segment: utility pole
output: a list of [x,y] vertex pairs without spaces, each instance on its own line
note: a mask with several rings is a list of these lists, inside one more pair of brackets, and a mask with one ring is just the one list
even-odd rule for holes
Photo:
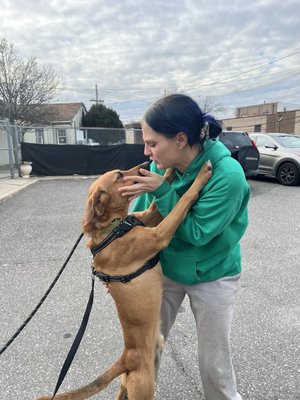
[[97,106],[99,103],[103,103],[104,101],[105,100],[100,100],[98,94],[98,87],[96,83],[95,88],[95,99],[94,99],[89,100],[92,101],[96,103]]

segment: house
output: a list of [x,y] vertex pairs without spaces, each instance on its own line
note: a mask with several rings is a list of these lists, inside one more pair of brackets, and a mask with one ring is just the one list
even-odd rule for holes
[[243,107],[238,107],[236,110],[236,118],[222,119],[224,131],[225,130],[255,132],[261,132],[265,133],[272,132],[278,132],[296,134],[300,134],[300,109],[288,110],[284,107],[280,112],[278,109],[278,102],[273,103],[266,103]]
[[126,143],[137,144],[143,144],[142,131],[141,122],[139,121],[132,121],[131,123],[125,124],[126,134]]
[[36,112],[41,115],[41,121],[44,121],[39,125],[28,128],[24,134],[24,140],[31,143],[50,144],[74,144],[82,139],[82,131],[79,130],[82,124],[83,115],[87,112],[85,105],[82,103],[55,103],[51,104],[42,104],[36,107]]

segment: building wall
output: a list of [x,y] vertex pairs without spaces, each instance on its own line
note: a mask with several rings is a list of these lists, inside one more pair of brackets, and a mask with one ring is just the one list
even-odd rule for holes
[[300,135],[300,110],[296,110],[295,113],[295,134],[296,134]]
[[84,107],[81,107],[74,117],[72,121],[73,122],[73,126],[79,127],[80,125],[81,127],[82,121],[82,115],[85,114],[85,110]]
[[249,117],[260,116],[273,114],[277,113],[278,103],[274,102],[276,103],[267,103],[242,107],[238,107],[236,110],[236,118]]
[[294,109],[293,111],[289,111],[279,112],[277,114],[278,127],[277,125],[278,131],[277,129],[278,132],[287,133],[294,133],[295,131],[295,120],[296,112]]
[[223,122],[223,130],[233,130],[251,132],[258,132],[259,126],[261,124],[261,128],[260,132],[265,133],[269,132],[294,133],[300,133],[300,110],[293,110],[287,111],[278,112],[274,114],[257,116],[251,116],[238,118],[224,119]]
[[42,144],[59,144],[59,130],[60,131],[65,131],[66,141],[60,143],[61,144],[76,144],[76,131],[75,127],[65,126],[56,126],[54,127],[37,127],[26,131],[24,138],[27,143],[39,143],[36,139],[37,131],[40,130],[42,131],[42,139],[43,137]]
[[267,116],[257,116],[255,117],[249,117],[237,118],[225,119],[221,122],[223,122],[223,129],[226,130],[253,132],[255,131],[255,126],[261,126],[261,128],[260,132],[266,133],[267,123]]

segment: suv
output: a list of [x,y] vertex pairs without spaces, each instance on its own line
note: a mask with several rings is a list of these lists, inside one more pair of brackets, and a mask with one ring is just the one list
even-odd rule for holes
[[280,183],[287,186],[292,186],[297,185],[300,181],[300,137],[291,134],[281,133],[254,133],[249,135],[255,142],[260,153],[260,162],[258,170],[258,174],[277,178]]
[[231,156],[237,160],[241,165],[244,171],[246,176],[254,175],[259,165],[260,155],[257,149],[255,143],[251,139],[247,132],[229,131],[222,131],[219,136],[219,140],[230,150]]

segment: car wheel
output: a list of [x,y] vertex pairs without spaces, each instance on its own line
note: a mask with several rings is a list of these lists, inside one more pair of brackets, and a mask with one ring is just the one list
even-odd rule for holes
[[293,186],[298,184],[300,175],[299,173],[299,169],[297,168],[295,164],[288,162],[283,164],[279,167],[277,174],[277,178],[281,184],[288,186]]

